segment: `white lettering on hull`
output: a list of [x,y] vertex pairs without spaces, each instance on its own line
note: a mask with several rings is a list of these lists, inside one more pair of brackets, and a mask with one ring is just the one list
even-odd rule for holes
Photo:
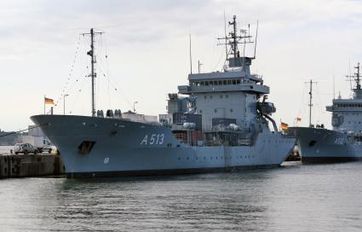
[[140,145],[162,145],[164,142],[165,136],[162,132],[162,134],[155,134],[145,135],[143,139],[141,140]]

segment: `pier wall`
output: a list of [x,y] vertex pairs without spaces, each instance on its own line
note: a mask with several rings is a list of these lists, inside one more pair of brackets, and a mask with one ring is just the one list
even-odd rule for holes
[[64,174],[64,166],[61,158],[59,155],[49,154],[41,154],[33,155],[35,154],[22,155],[7,154],[3,155],[0,155],[0,178],[28,177],[46,176],[53,175],[59,175]]

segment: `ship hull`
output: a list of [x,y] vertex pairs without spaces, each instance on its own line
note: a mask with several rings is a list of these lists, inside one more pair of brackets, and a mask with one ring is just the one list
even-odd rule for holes
[[329,163],[342,162],[357,161],[362,159],[362,142],[355,142],[351,140],[346,133],[320,128],[298,127],[293,127],[288,129],[296,136],[297,140],[297,144],[301,157],[303,163]]
[[48,115],[38,115],[30,117],[43,131],[59,150],[65,166],[65,170],[68,177],[126,176],[180,174],[230,171],[249,168],[278,166],[284,161],[295,142],[294,138],[287,137],[278,133],[264,132],[259,134],[257,139],[253,146],[192,146],[180,143],[173,135],[169,128],[157,125],[153,125],[112,118],[102,118],[82,116]]

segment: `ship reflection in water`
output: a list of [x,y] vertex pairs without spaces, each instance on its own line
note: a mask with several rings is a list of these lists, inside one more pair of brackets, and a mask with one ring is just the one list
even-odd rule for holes
[[327,165],[301,165],[291,163],[295,165],[285,165],[279,169],[257,170],[234,173],[139,178],[101,179],[91,179],[79,180],[75,179],[53,178],[9,179],[0,182],[1,195],[0,222],[2,231],[87,231],[91,230],[104,231],[362,231],[362,202],[359,197],[362,190],[362,162]]

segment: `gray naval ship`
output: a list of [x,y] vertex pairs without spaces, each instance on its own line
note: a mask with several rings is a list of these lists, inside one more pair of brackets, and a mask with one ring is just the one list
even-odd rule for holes
[[342,99],[340,95],[337,99],[333,99],[332,105],[326,107],[326,110],[332,113],[332,130],[326,129],[322,126],[312,127],[297,127],[289,128],[289,130],[297,136],[297,143],[302,160],[302,162],[309,163],[335,162],[352,161],[362,159],[362,91],[360,81],[360,63],[355,67],[356,73],[351,77],[355,82],[355,86],[352,90],[354,96],[350,99]]
[[[123,113],[119,110],[108,110],[104,118],[103,112],[94,108],[94,98],[92,98],[92,116],[58,115],[36,115],[31,117],[32,121],[41,128],[48,138],[57,146],[63,159],[67,177],[89,177],[123,175],[146,175],[200,173],[219,171],[229,171],[244,168],[279,166],[287,157],[295,142],[295,138],[285,135],[278,131],[275,123],[270,116],[276,110],[273,104],[265,100],[270,88],[264,84],[261,76],[250,73],[250,64],[255,57],[240,56],[239,45],[251,42],[252,36],[248,35],[245,29],[242,34],[237,34],[237,25],[235,15],[233,21],[229,23],[234,30],[223,38],[223,43],[229,51],[223,71],[188,74],[188,85],[178,86],[178,93],[169,94],[167,113],[159,115],[159,120],[155,122],[157,118],[131,112]],[[91,75],[93,84],[95,75],[94,70],[94,52],[92,41],[91,50],[87,54],[91,56],[92,71]],[[269,129],[269,123],[273,125],[273,130]],[[92,40],[95,32],[91,31]]]

